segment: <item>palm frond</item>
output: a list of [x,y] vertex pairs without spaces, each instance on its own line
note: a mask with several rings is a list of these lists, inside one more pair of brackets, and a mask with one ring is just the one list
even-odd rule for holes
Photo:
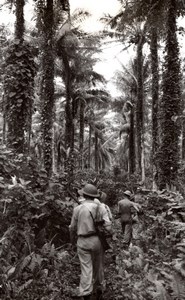
[[71,16],[71,21],[73,28],[77,28],[81,27],[81,25],[87,18],[91,16],[91,13],[90,12],[86,10],[81,8],[77,8],[77,10],[76,8]]

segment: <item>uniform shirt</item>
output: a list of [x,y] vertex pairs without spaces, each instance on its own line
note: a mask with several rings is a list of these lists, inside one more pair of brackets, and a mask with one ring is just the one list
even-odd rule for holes
[[118,212],[121,216],[121,221],[126,222],[126,221],[130,221],[131,220],[131,216],[132,212],[133,202],[126,198],[123,199],[118,202]]
[[96,214],[96,212],[98,205],[100,205],[100,209],[102,216],[102,220],[104,220],[104,225],[106,228],[106,230],[111,231],[111,221],[108,216],[107,210],[105,208],[101,203],[99,204],[98,204],[92,200],[84,200],[83,203],[74,208],[70,226],[70,232],[76,232],[78,236],[84,236],[92,234],[96,232],[94,224],[93,217],[95,220]]
[[95,198],[94,201],[96,203],[99,205],[103,206],[105,209],[103,209],[104,216],[104,220],[108,222],[111,222],[113,218],[112,215],[111,211],[109,207],[109,206],[104,203],[102,203],[99,199]]
[[113,217],[112,216],[111,210],[110,210],[109,206],[103,203],[101,204],[104,206],[106,210],[106,214],[110,222],[111,220],[112,222]]

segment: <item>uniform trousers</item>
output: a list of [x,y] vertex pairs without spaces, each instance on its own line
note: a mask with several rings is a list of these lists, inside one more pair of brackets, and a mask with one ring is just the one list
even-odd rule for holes
[[77,246],[77,251],[80,262],[81,272],[79,290],[79,294],[82,296],[92,294],[93,290],[95,291],[101,288],[102,289],[103,288],[104,278],[104,252],[100,241],[98,236],[92,236],[90,237],[78,237]]
[[127,221],[123,221],[122,219],[121,223],[122,227],[122,231],[124,236],[123,244],[124,243],[128,245],[130,244],[132,237],[132,222],[131,220]]

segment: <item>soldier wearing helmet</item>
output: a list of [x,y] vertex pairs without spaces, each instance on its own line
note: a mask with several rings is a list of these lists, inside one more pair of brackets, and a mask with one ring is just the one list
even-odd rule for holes
[[123,243],[124,243],[126,248],[129,246],[132,238],[132,213],[133,209],[136,210],[140,209],[139,208],[137,204],[133,202],[134,198],[133,194],[128,190],[127,189],[124,193],[124,198],[118,202],[118,214],[120,217],[121,224],[122,228],[123,236]]
[[[93,290],[96,294],[96,299],[102,299],[102,290],[104,278],[103,261],[104,251],[100,240],[97,234],[94,223],[94,218],[95,220],[98,204],[93,200],[100,197],[99,193],[97,189],[94,185],[90,184],[86,184],[78,193],[82,195],[85,199],[82,203],[74,208],[70,226],[70,231],[71,241],[73,242],[76,232],[78,237],[77,242],[77,248],[78,256],[80,261],[81,269],[80,283],[79,288],[75,296],[77,298],[86,299],[90,299]],[[101,205],[102,216],[106,230],[111,231],[111,222],[108,217],[106,209]]]

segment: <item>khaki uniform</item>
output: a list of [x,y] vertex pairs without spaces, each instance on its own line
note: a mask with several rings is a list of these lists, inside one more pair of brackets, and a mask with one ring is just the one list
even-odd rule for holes
[[[72,237],[72,240],[76,232],[78,237],[77,242],[77,252],[79,257],[81,268],[81,273],[79,291],[80,296],[88,295],[92,293],[93,289],[95,290],[103,287],[104,277],[103,262],[104,252],[100,241],[95,229],[93,220],[91,214],[95,220],[97,205],[93,200],[84,200],[83,203],[74,208],[73,214],[70,226],[71,239]],[[108,215],[107,211],[103,205],[101,205],[102,218],[104,221],[104,225],[108,231],[111,230],[111,222]]]
[[126,198],[124,198],[118,202],[118,211],[120,215],[122,228],[123,233],[124,237],[124,238],[123,242],[128,245],[130,244],[132,237],[132,214],[133,202]]

